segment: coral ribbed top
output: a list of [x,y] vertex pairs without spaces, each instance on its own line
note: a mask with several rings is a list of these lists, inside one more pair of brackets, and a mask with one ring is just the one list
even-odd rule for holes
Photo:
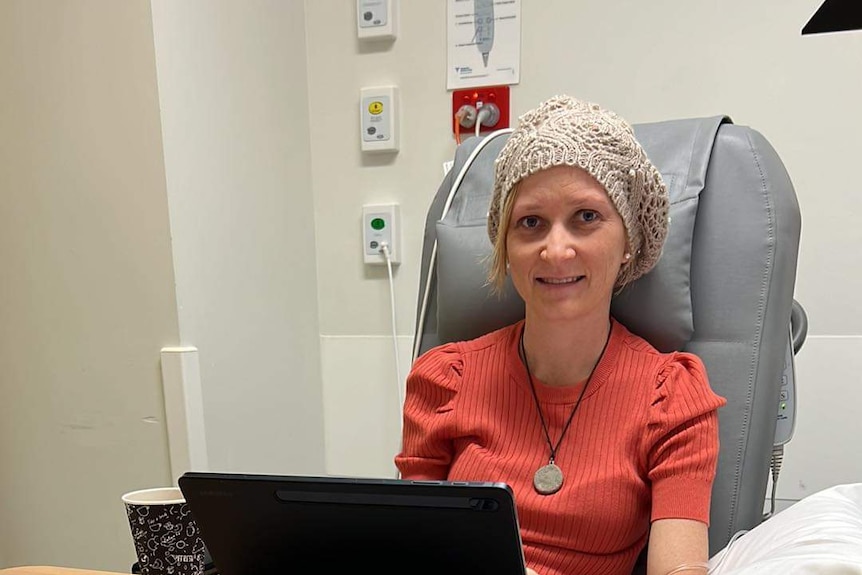
[[[662,518],[688,518],[708,523],[710,498],[718,454],[717,410],[726,401],[711,391],[702,362],[691,353],[662,354],[614,320],[608,345],[593,374],[579,408],[557,452],[555,463],[562,469],[565,481],[560,491],[549,496],[537,494],[531,482],[534,472],[549,461],[549,448],[518,347],[523,321],[468,342],[445,344],[423,354],[416,361],[407,382],[402,450],[394,460],[404,479],[446,479],[456,481],[503,481],[511,486],[515,494],[527,565],[542,575],[629,574],[647,539],[650,522]],[[558,388],[532,378],[552,441],[556,442],[583,386]]]

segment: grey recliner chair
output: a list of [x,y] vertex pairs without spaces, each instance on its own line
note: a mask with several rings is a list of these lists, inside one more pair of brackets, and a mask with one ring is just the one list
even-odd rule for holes
[[[616,295],[611,306],[614,316],[661,351],[684,350],[698,354],[705,363],[714,390],[729,401],[719,412],[720,442],[718,472],[713,491],[709,539],[711,556],[727,544],[736,532],[753,528],[762,521],[771,467],[773,486],[776,479],[775,446],[788,438],[786,425],[791,425],[793,357],[804,338],[804,309],[793,299],[801,221],[795,191],[777,152],[761,134],[722,115],[634,125],[635,133],[668,185],[671,203],[669,236],[657,268]],[[440,343],[473,338],[523,318],[523,303],[509,284],[502,299],[492,296],[485,282],[484,256],[492,249],[485,230],[493,178],[493,162],[511,132],[506,129],[483,138],[469,138],[457,148],[452,169],[444,179],[427,213],[413,359]]]

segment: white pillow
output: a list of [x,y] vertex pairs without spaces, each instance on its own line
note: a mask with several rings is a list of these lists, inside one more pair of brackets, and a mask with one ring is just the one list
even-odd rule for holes
[[810,495],[734,540],[709,561],[710,575],[795,575],[799,574],[834,575],[862,575],[862,483],[835,486]]

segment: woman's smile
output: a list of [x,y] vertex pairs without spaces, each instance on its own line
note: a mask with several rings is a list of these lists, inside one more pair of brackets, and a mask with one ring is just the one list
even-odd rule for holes
[[577,283],[586,277],[582,275],[577,276],[561,277],[537,277],[536,281],[542,284],[552,286],[568,286]]

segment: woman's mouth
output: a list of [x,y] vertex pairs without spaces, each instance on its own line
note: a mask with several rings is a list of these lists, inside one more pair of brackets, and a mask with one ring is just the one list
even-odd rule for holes
[[582,276],[573,276],[560,278],[542,277],[538,277],[537,280],[540,283],[551,285],[560,285],[573,284],[579,281],[586,276],[580,275]]

